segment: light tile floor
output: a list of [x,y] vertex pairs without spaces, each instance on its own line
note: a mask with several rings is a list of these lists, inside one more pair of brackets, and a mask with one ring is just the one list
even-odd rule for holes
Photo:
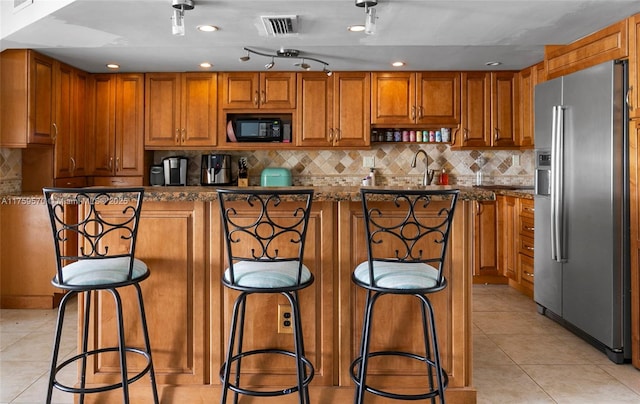
[[[507,286],[491,285],[475,285],[473,291],[474,357],[473,380],[478,392],[478,404],[497,403],[578,403],[582,404],[627,403],[640,403],[640,371],[629,365],[615,365],[603,354],[549,319],[537,314],[533,301]],[[42,404],[45,398],[52,339],[56,314],[56,310],[0,310],[0,403]],[[70,305],[69,319],[65,324],[66,341],[60,355],[70,356],[75,350],[76,308]],[[72,395],[54,392],[54,403],[73,403]],[[71,378],[75,375],[64,375]]]

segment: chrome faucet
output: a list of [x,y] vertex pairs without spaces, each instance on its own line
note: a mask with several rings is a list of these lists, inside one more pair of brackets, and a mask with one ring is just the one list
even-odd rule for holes
[[425,162],[425,169],[423,177],[422,185],[425,186],[431,185],[434,175],[434,170],[429,170],[429,165],[428,156],[423,149],[419,149],[414,155],[411,163],[411,167],[414,168],[416,167],[417,158],[420,153],[424,154]]

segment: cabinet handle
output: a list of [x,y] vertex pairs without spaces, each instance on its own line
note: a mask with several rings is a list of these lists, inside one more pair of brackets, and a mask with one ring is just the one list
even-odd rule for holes
[[478,217],[481,213],[481,204],[476,200],[475,202],[476,206],[476,210],[477,210],[476,214]]
[[54,129],[54,133],[52,139],[55,143],[56,138],[57,140],[58,132],[58,128],[56,123],[52,123],[52,125]]
[[265,104],[266,102],[266,92],[267,91],[263,90],[261,92],[261,104]]
[[259,93],[257,89],[255,92],[254,101],[254,105],[256,106],[260,105],[258,104],[259,98]]
[[180,129],[178,128],[176,128],[175,143],[178,144],[179,144],[179,137]]
[[113,162],[113,157],[110,157],[108,165],[108,169],[111,170],[112,170]]
[[533,207],[524,207],[523,210],[531,212],[535,212],[535,208]]
[[454,131],[453,136],[451,142],[452,145],[455,145],[456,143],[456,139],[458,134],[460,130],[460,126],[457,126],[456,130]]
[[533,227],[528,226],[524,226],[524,229],[528,231],[535,231],[535,228]]
[[467,142],[469,137],[469,130],[466,128],[464,128],[463,131],[463,137],[465,142]]
[[534,251],[534,247],[526,246],[524,246],[525,249],[529,251]]
[[340,128],[335,128],[334,131],[335,131],[335,135],[333,144],[334,146],[340,141],[341,137],[341,132]]
[[414,120],[415,122],[416,116],[416,109],[415,105],[411,107],[411,120]]
[[184,145],[185,139],[185,133],[186,131],[183,127],[182,132],[181,143],[183,143]]
[[523,271],[523,274],[529,277],[533,278],[534,276],[534,274],[527,271]]
[[625,100],[627,105],[629,109],[633,109],[633,107],[631,101],[630,95],[633,88],[634,87],[630,86],[629,87],[627,91]]
[[331,144],[333,141],[333,128],[329,128],[329,135],[328,139]]
[[495,141],[499,140],[500,136],[499,135],[499,130],[496,126],[496,128],[494,128],[494,141]]
[[424,112],[424,110],[423,106],[419,106],[418,111],[418,119],[422,119],[424,115],[423,110]]
[[120,171],[120,158],[118,158],[120,157],[116,158],[116,171]]
[[72,157],[71,156],[70,160],[72,164],[71,173],[72,177],[73,176],[76,168],[76,163],[74,158]]

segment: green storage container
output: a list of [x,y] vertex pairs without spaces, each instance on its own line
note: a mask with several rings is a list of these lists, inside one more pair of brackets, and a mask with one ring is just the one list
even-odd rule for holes
[[269,167],[262,170],[261,175],[261,186],[268,187],[272,187],[291,186],[292,184],[291,173],[289,169],[281,167]]

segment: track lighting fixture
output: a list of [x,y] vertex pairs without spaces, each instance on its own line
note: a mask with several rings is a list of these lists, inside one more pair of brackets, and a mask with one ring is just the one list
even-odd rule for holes
[[184,18],[184,10],[194,10],[194,4],[193,0],[172,0],[173,13],[172,20],[172,31],[173,35],[180,36],[185,36]]
[[271,61],[264,66],[268,70],[274,67],[276,58],[291,58],[300,60],[293,65],[307,71],[311,69],[311,65],[306,61],[308,60],[319,63],[323,65],[323,72],[331,77],[332,73],[328,68],[328,63],[316,58],[301,55],[301,52],[295,49],[286,49],[282,48],[273,54],[258,51],[245,47],[244,50],[247,51],[247,55],[239,58],[241,62],[249,61],[251,54],[254,54],[266,57],[270,57]]
[[377,6],[377,0],[355,0],[355,5],[358,7],[364,7],[366,16],[365,21],[364,30],[365,34],[371,35],[375,34],[376,30],[376,19],[377,21],[376,13],[376,9],[372,7]]

